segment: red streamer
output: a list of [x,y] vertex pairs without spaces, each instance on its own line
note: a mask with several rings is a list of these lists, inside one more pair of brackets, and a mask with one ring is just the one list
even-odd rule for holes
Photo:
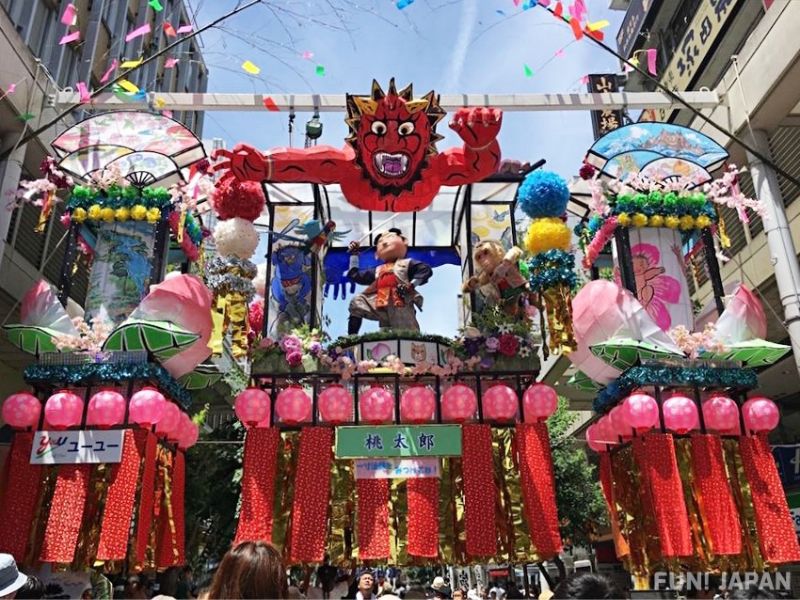
[[30,459],[34,433],[30,432],[15,432],[7,462],[6,481],[7,487],[0,506],[0,552],[12,554],[19,563],[23,561],[27,551],[30,531],[33,521],[35,509],[39,497],[42,466],[30,465]]
[[613,477],[610,453],[604,452],[600,454],[600,462],[599,475],[602,491],[606,502],[614,544],[616,556],[620,559],[630,554],[630,549],[626,540],[623,536],[620,528],[619,515],[613,493]]
[[540,423],[520,424],[516,425],[516,438],[519,450],[519,466],[521,478],[523,501],[531,539],[537,553],[542,560],[549,560],[560,553],[563,547],[559,529],[559,522],[556,504],[554,475],[548,430],[545,421]]
[[674,447],[672,434],[651,433],[635,439],[633,443],[634,455],[640,468],[645,505],[649,504],[656,524],[662,557],[691,556],[693,552],[689,522]]
[[693,478],[712,550],[715,555],[737,555],[742,551],[741,525],[738,513],[728,481],[721,443],[719,436],[695,434],[691,439],[691,457]]
[[241,507],[235,542],[263,540],[271,541],[272,537],[274,496],[277,467],[277,458],[280,435],[278,428],[252,428],[247,431],[244,450],[242,484],[242,496]]
[[144,563],[153,518],[156,488],[155,484],[157,463],[156,455],[157,445],[157,438],[152,432],[146,431],[143,465],[143,469],[141,477],[139,508],[137,516],[134,558],[135,563],[140,564]]
[[89,481],[94,464],[63,464],[59,468],[42,546],[40,558],[41,562],[69,563],[73,561],[83,519],[83,515],[87,497]]
[[357,528],[360,560],[379,559],[389,558],[390,553],[389,516],[388,504],[389,500],[389,479],[357,479],[356,483],[357,497]]
[[497,491],[494,483],[491,429],[489,425],[479,424],[471,424],[462,426],[462,456],[465,510],[466,553],[471,557],[494,556],[497,551],[497,534],[495,526],[495,506]]
[[407,551],[409,555],[430,558],[437,558],[439,542],[439,515],[438,508],[439,502],[440,480],[436,478],[416,478],[407,480],[408,532],[408,538]]
[[333,429],[325,427],[306,427],[301,430],[299,452],[295,482],[295,493],[293,501],[289,561],[294,562],[320,562],[324,558],[330,488],[329,482],[332,456]]
[[[160,500],[161,504],[157,516],[158,538],[156,560],[158,570],[179,565],[178,539],[175,490],[175,471],[177,454],[169,454],[165,469],[163,464],[159,466],[160,471],[159,475],[162,479],[162,494]],[[169,494],[167,494],[167,482],[169,482]]]
[[759,542],[764,559],[769,563],[776,564],[794,562],[800,560],[800,549],[784,492],[772,453],[765,436],[740,436],[740,450],[745,474],[749,482],[754,509]]

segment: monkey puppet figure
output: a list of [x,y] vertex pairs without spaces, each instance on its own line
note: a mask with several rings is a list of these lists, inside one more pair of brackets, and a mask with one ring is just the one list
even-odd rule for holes
[[500,242],[490,240],[479,242],[475,247],[473,253],[473,258],[477,271],[477,275],[470,277],[462,286],[463,292],[470,292],[478,290],[490,306],[499,305],[508,316],[515,316],[519,314],[524,298],[528,296],[529,287],[527,282],[520,272],[518,265],[522,252],[518,247],[512,247],[507,253]]
[[349,246],[350,258],[350,267],[347,274],[350,279],[356,283],[368,286],[364,291],[353,298],[349,306],[348,335],[358,334],[363,318],[378,321],[381,329],[406,330],[420,331],[416,316],[416,308],[422,308],[423,298],[415,289],[426,283],[433,273],[430,266],[419,261],[406,258],[409,243],[398,228],[392,228],[375,237],[375,257],[383,263],[375,268],[359,270],[359,242],[351,242]]

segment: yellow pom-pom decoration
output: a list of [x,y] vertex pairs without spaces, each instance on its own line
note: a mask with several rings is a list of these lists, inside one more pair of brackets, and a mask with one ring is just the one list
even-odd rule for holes
[[695,227],[702,229],[708,227],[711,223],[711,219],[706,215],[699,215],[695,220]]
[[664,217],[661,215],[654,215],[649,218],[649,225],[652,227],[662,227],[664,224]]
[[133,206],[130,212],[131,217],[133,220],[140,221],[144,220],[147,216],[147,209],[142,205],[137,205]]
[[100,217],[103,221],[108,222],[113,222],[115,215],[114,209],[107,207],[103,207],[100,212]]
[[680,228],[683,230],[689,230],[694,228],[695,222],[694,218],[690,215],[684,215],[680,217]]
[[617,221],[618,225],[625,227],[629,226],[631,222],[631,219],[628,213],[623,213],[618,214],[617,217]]
[[71,215],[71,219],[77,223],[83,223],[87,218],[87,211],[83,208],[79,207],[72,210]]
[[678,227],[680,223],[680,220],[676,217],[672,215],[665,217],[665,224],[667,228],[674,229]]
[[146,215],[147,221],[151,223],[155,223],[159,221],[161,217],[161,212],[159,208],[152,208],[148,209]]
[[90,206],[87,213],[89,219],[95,221],[101,219],[101,207],[97,204],[95,204]]
[[548,250],[555,249],[568,250],[571,243],[571,233],[569,227],[559,218],[555,217],[534,219],[529,227],[525,237],[525,246],[528,251],[533,254],[537,254]]
[[648,221],[648,217],[644,214],[640,213],[635,213],[631,219],[632,223],[635,227],[643,227],[647,225]]
[[126,207],[122,207],[115,210],[115,217],[117,221],[123,222],[127,221],[130,217],[130,210]]

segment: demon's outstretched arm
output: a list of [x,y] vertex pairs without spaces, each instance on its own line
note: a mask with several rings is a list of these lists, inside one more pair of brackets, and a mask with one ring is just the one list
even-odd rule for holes
[[223,178],[234,178],[245,181],[298,182],[329,184],[338,182],[342,175],[342,169],[347,167],[353,160],[353,151],[349,147],[338,149],[328,146],[316,146],[304,149],[284,148],[265,154],[253,147],[245,144],[239,144],[231,150],[221,149],[215,151],[212,158],[222,160],[214,165],[214,171],[224,171]]
[[463,148],[452,148],[445,151],[437,157],[437,166],[440,170],[443,185],[459,185],[480,180],[496,172],[500,165],[501,152],[497,138],[502,122],[502,111],[495,109],[478,107],[470,109],[461,109],[455,114],[450,126],[464,141]]

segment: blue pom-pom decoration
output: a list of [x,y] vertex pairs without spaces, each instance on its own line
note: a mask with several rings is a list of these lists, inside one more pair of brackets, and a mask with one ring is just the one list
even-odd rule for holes
[[531,218],[554,217],[559,217],[565,213],[570,194],[566,181],[556,173],[549,171],[535,170],[526,176],[518,191],[518,203],[522,211]]

